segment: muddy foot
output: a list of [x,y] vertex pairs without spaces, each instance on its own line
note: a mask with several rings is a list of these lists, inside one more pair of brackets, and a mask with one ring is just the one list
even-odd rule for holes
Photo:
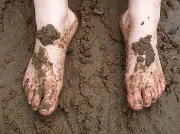
[[[23,84],[25,91],[27,95],[28,102],[32,107],[35,111],[39,110],[40,114],[45,115],[49,115],[54,112],[57,106],[58,102],[58,98],[62,87],[63,81],[64,64],[66,52],[68,46],[77,28],[78,22],[77,18],[76,17],[73,12],[69,10],[68,12],[69,12],[70,17],[67,17],[68,21],[67,20],[64,26],[58,26],[61,28],[58,28],[52,24],[49,24],[45,25],[38,21],[40,20],[36,18],[37,28],[39,27],[37,34],[37,36],[34,53],[30,61],[23,80]],[[39,24],[43,25],[39,26]]]
[[158,54],[158,51],[156,47],[157,45],[157,29],[158,19],[155,23],[154,19],[152,22],[150,19],[151,16],[147,16],[146,18],[141,21],[142,20],[133,21],[131,21],[135,19],[130,18],[130,14],[128,10],[121,16],[120,22],[120,26],[126,45],[126,78],[125,80],[127,89],[128,97],[128,102],[130,106],[133,110],[139,110],[143,108],[144,107],[148,107],[158,99],[161,95],[165,88],[165,80],[160,62]]

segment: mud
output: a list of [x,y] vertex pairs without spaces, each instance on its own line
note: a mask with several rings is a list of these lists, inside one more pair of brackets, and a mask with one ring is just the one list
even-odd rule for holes
[[[75,11],[79,19],[79,26],[75,36],[70,45],[67,52],[63,89],[59,98],[59,104],[56,111],[50,116],[46,117],[41,116],[38,112],[33,112],[26,99],[24,91],[22,89],[22,81],[25,71],[33,52],[36,36],[36,27],[34,18],[34,9],[32,0],[0,0],[0,46],[1,44],[0,54],[0,133],[9,134],[72,134],[86,133],[89,134],[163,134],[178,134],[180,130],[180,118],[179,114],[180,108],[180,41],[180,30],[178,29],[175,34],[167,33],[174,28],[179,27],[180,15],[180,6],[178,0],[162,0],[162,6],[160,23],[158,27],[158,47],[163,68],[167,84],[166,90],[158,101],[149,108],[146,108],[138,112],[132,110],[127,104],[125,82],[124,83],[125,63],[125,46],[118,25],[119,16],[127,9],[127,0],[115,0],[111,1],[103,0],[70,0],[69,4],[72,10]],[[96,15],[93,10],[98,11]]]
[[44,26],[39,30],[37,32],[36,38],[40,40],[42,44],[46,46],[46,45],[53,44],[53,41],[59,39],[60,37],[60,32],[59,34],[56,28],[55,30],[55,27],[51,24],[46,25],[48,26]]
[[132,43],[132,50],[134,50],[136,56],[137,54],[140,55],[137,60],[141,62],[143,62],[144,61],[144,57],[143,59],[142,55],[145,55],[145,62],[145,66],[149,67],[151,64],[152,63],[153,63],[155,58],[155,54],[152,46],[150,42],[151,42],[152,35],[151,37],[151,35],[147,35],[146,37],[139,39],[139,41],[134,43]]
[[32,63],[31,63],[34,67],[37,71],[38,69],[37,77],[38,79],[34,81],[39,81],[36,83],[42,83],[42,85],[39,85],[39,87],[38,91],[39,95],[42,94],[44,94],[43,88],[44,86],[46,74],[45,69],[43,69],[43,67],[44,65],[49,68],[50,71],[52,68],[52,63],[48,61],[48,59],[46,55],[45,54],[45,49],[41,47],[40,46],[39,51],[38,53],[34,52],[34,54],[32,56]]
[[48,111],[49,111],[49,110],[51,106],[52,105],[42,102],[39,108],[41,110],[42,109]]
[[[41,47],[40,46],[38,53],[35,52],[32,57],[32,64],[33,64],[35,69],[38,70],[42,70],[42,66],[44,65],[52,67],[52,63],[48,61],[48,58],[45,53],[45,49]],[[42,77],[45,76],[45,71],[43,74],[43,71],[39,71],[37,72],[42,72],[38,74],[38,77]]]

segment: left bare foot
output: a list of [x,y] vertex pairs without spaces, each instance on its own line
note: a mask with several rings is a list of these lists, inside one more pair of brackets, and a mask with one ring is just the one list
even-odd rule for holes
[[[152,1],[154,0],[139,0],[135,1],[131,0],[129,2],[129,8],[121,17],[120,22],[120,26],[126,45],[126,84],[128,95],[128,102],[130,106],[133,110],[139,110],[145,107],[149,107],[152,103],[156,102],[157,98],[160,97],[165,88],[165,80],[160,62],[158,54],[157,45],[157,27],[159,19],[160,13],[159,15],[160,9],[160,0]],[[134,7],[138,5],[140,7]]]

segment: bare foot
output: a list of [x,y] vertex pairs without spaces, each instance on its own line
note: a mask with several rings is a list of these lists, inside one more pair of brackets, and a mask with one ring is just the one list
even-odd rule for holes
[[[58,103],[58,99],[62,86],[63,82],[64,64],[65,59],[66,51],[71,40],[77,28],[78,21],[74,13],[67,7],[67,3],[64,11],[59,11],[62,7],[54,6],[53,4],[57,5],[62,3],[48,3],[38,0],[40,1],[35,0],[36,21],[37,27],[38,33],[37,31],[37,36],[34,53],[30,61],[23,80],[23,84],[25,91],[27,95],[28,102],[36,112],[38,109],[41,115],[49,115],[54,112],[56,108]],[[60,13],[65,12],[62,14]]]
[[[158,54],[157,45],[157,27],[159,19],[159,12],[157,11],[157,15],[152,14],[154,13],[145,12],[145,14],[141,13],[138,17],[137,12],[139,11],[132,11],[135,9],[128,9],[121,17],[119,24],[126,44],[126,75],[125,73],[126,78],[125,80],[127,89],[128,97],[128,102],[130,106],[133,110],[139,110],[144,107],[148,107],[158,99],[161,95],[164,90],[166,85],[165,80],[162,69]],[[161,5],[159,0],[157,4]],[[131,0],[129,6],[132,4]],[[148,7],[150,9],[154,7]]]

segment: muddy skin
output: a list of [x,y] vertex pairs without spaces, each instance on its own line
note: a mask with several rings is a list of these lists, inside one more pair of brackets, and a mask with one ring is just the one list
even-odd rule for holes
[[[53,64],[49,61],[48,57],[49,58],[45,48],[44,47],[40,47],[37,53],[35,52],[32,57],[32,64],[37,72],[35,78],[34,76],[33,83],[34,83],[39,85],[37,91],[36,90],[37,94],[41,97],[42,95],[42,98],[38,98],[41,99],[39,110],[42,110],[49,111],[49,110],[53,104],[53,100],[52,100],[55,96],[55,91],[56,93],[58,89],[57,88],[62,79],[63,73],[62,71],[64,67],[63,66],[64,58],[59,55],[57,63],[53,63],[57,65],[58,66],[60,66],[56,69],[60,71],[54,72],[53,68]],[[61,50],[62,53],[65,54],[67,49],[67,45],[69,44],[69,39],[67,39],[67,38],[71,32],[73,24],[70,27],[64,30],[64,31],[60,34],[64,36],[61,36],[57,39],[53,41],[53,46],[54,44],[55,48]],[[45,99],[47,94],[48,89],[46,88],[50,88],[51,92],[50,96],[49,94],[47,100]],[[33,103],[32,104],[33,109],[36,110],[37,110],[36,106],[33,106],[35,104]],[[47,31],[49,30],[44,30],[45,28],[44,26],[39,33],[43,31]],[[53,35],[49,35],[52,33],[48,33],[49,36],[53,37]],[[36,100],[32,100],[32,102],[33,102],[37,101]],[[45,97],[43,99],[43,96],[45,93]],[[64,50],[61,49],[66,49]],[[50,103],[52,104],[47,104]]]
[[[22,88],[25,93],[26,98],[28,98],[28,92],[29,92],[31,87],[26,86],[28,85],[28,83],[29,79],[28,78],[25,82],[24,86]],[[43,91],[42,90],[42,92],[43,92]]]
[[[155,58],[155,54],[150,42],[152,37],[151,35],[147,35],[146,37],[140,39],[139,42],[132,43],[132,48],[134,51],[136,56],[138,54],[142,56],[143,55],[145,55],[145,64],[148,68],[151,64],[152,63],[153,63]],[[136,60],[140,61],[138,60],[142,61],[143,60],[142,58],[144,57],[138,57],[138,59]]]
[[44,81],[42,85],[39,85],[38,90],[38,94],[41,96],[45,95],[44,94]]
[[[45,49],[41,47],[40,46],[39,51],[38,53],[35,52],[32,57],[32,64],[33,64],[35,69],[36,69],[38,73],[36,78],[38,79],[34,80],[35,81],[37,82],[35,83],[40,83],[40,85],[39,85],[37,90],[39,90],[36,92],[40,95],[38,96],[43,96],[45,92],[44,90],[45,90],[46,74],[46,70],[49,71],[53,72],[52,71],[52,65],[53,65],[52,63],[48,61],[48,58],[45,53]],[[42,107],[41,105],[41,108],[47,108],[48,111],[50,106],[48,107]],[[47,67],[43,69],[43,66]],[[44,106],[47,104],[41,104]]]
[[[136,72],[140,70],[142,71],[146,71],[146,67],[147,68],[142,61],[139,61],[137,60],[134,70]],[[144,60],[143,59],[143,61],[144,61]]]
[[[59,55],[57,63],[54,63],[54,65],[49,61],[49,58],[45,48],[44,47],[40,47],[38,51],[37,49],[38,52],[34,52],[33,56],[32,57],[32,61],[31,63],[34,67],[36,71],[35,76],[33,79],[33,83],[38,86],[37,93],[40,97],[43,96],[41,97],[43,98],[38,98],[42,100],[42,103],[40,100],[40,105],[39,110],[44,110],[48,111],[53,103],[52,100],[50,105],[45,103],[51,102],[49,100],[54,99],[52,98],[56,95],[53,93],[57,92],[57,87],[61,81],[62,80],[63,72],[62,73],[64,62],[64,55],[61,56],[59,53]],[[64,30],[64,31],[60,34],[64,36],[61,36],[57,39],[53,41],[53,45],[54,45],[56,49],[59,49],[61,54],[65,54],[67,49],[67,45],[69,44],[69,39],[66,38],[69,37],[69,33],[70,34],[74,24],[76,21],[71,25],[71,26]],[[46,33],[49,29],[50,25],[47,25],[47,27],[44,27],[37,33],[42,34],[44,30]],[[50,90],[51,93],[48,97],[47,102],[46,100],[47,94],[48,88],[50,88],[51,92]],[[53,37],[52,32],[48,32],[49,37]],[[57,72],[53,72],[55,71],[53,69],[55,65],[56,68],[58,65]],[[33,108],[33,104],[35,103],[31,103]],[[34,108],[36,111],[37,107],[36,109],[34,105]],[[43,97],[44,93],[46,95]],[[35,102],[35,100],[33,101],[31,102]],[[34,99],[36,99],[35,96]],[[47,30],[44,29],[46,28]],[[61,50],[64,49],[66,50]]]
[[63,49],[67,49],[68,46],[67,46],[69,43],[68,44],[69,40],[67,40],[67,37],[69,37],[70,32],[73,28],[73,27],[76,22],[76,20],[71,26],[65,29],[64,30],[61,34],[60,32],[59,34],[64,36],[59,36],[58,40],[59,38],[59,42],[54,41],[54,45],[55,43],[59,48]]
[[51,106],[50,104],[42,103],[39,108],[40,109],[46,109],[48,112]]
[[[51,105],[44,102],[42,102],[39,108],[40,109],[46,109],[48,112],[49,110],[51,106]],[[52,92],[50,96],[49,95],[50,99],[53,95],[55,91],[55,89],[52,89]],[[52,88],[54,88],[53,86]],[[58,82],[58,81],[57,80],[57,82]],[[44,91],[43,92],[44,94]],[[42,93],[42,95],[43,95],[43,94]]]
[[[38,92],[39,95],[43,95],[44,94],[45,82],[46,73],[45,69],[47,70],[52,70],[52,63],[48,61],[48,59],[46,55],[45,54],[45,49],[41,47],[40,46],[39,51],[38,53],[34,53],[32,59],[32,63],[37,71],[38,71],[37,77],[38,79],[34,81],[37,81],[37,83],[41,83],[43,85],[39,85]],[[42,68],[43,66],[44,65],[47,67],[44,69]]]
[[41,47],[40,48],[38,53],[34,53],[32,59],[32,63],[34,66],[37,71],[38,69],[38,78],[42,78],[45,77],[46,74],[44,73],[46,73],[42,68],[43,65],[47,66],[49,71],[49,69],[52,70],[52,67],[53,63],[49,62],[47,56],[45,54],[45,49]]
[[[70,0],[69,3],[71,9],[78,15],[79,21],[79,27],[75,36],[68,48],[65,66],[64,82],[61,94],[59,98],[59,104],[56,111],[48,117],[42,117],[38,112],[34,112],[27,102],[23,89],[21,89],[22,79],[34,49],[36,30],[34,11],[34,5],[32,0],[0,0],[0,17],[0,34],[1,37],[0,42],[1,47],[0,50],[0,133],[3,134],[94,134],[179,134],[180,126],[180,118],[179,114],[180,108],[180,54],[180,30],[178,29],[174,35],[168,34],[169,30],[175,27],[179,26],[180,19],[179,14],[180,5],[178,0],[162,0],[161,18],[158,28],[158,50],[165,75],[167,84],[166,90],[158,101],[150,107],[138,112],[131,110],[127,104],[127,96],[124,79],[125,69],[125,45],[118,26],[119,16],[126,10],[128,5],[127,0]],[[91,11],[96,8],[103,12],[103,15],[96,15]],[[166,3],[171,1],[171,7]]]
[[[50,84],[52,84],[50,88],[51,88],[51,94],[49,95],[49,99],[53,98],[54,93],[58,91],[56,91],[59,81],[63,80],[62,79],[63,74],[59,72],[62,72],[62,68],[60,68],[59,67],[57,75],[53,74],[53,63],[51,63],[48,59],[45,49],[42,47],[40,47],[38,53],[35,52],[32,57],[32,63],[34,66],[35,70],[38,72],[36,77],[34,77],[38,79],[34,80],[35,82],[35,83],[39,84],[37,93],[41,96],[43,97],[47,88],[45,85]],[[43,109],[44,110],[45,108],[47,112],[50,109],[51,105],[46,103],[45,99],[44,101],[42,101],[40,105],[39,110]],[[52,75],[51,78],[46,81],[46,75]],[[61,60],[60,60],[58,64],[63,64]],[[57,46],[59,47],[59,43]],[[62,38],[65,39],[65,37]],[[65,48],[65,45],[64,46]]]
[[48,26],[44,26],[39,30],[37,32],[36,38],[40,40],[42,44],[46,46],[46,45],[51,44],[53,44],[53,41],[59,38],[60,38],[60,34],[58,32],[56,28],[55,30],[55,27],[51,24],[46,25]]

